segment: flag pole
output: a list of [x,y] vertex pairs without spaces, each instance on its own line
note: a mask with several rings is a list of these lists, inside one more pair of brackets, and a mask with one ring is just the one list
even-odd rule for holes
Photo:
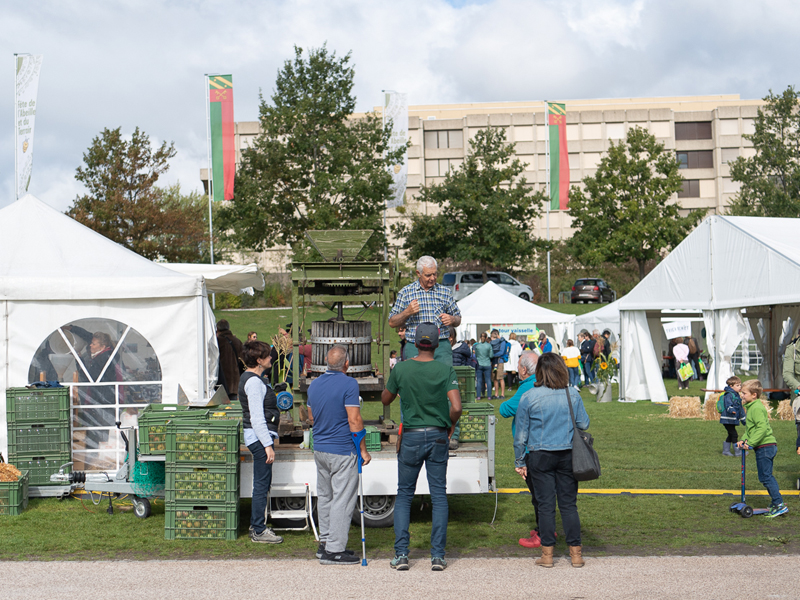
[[[212,202],[213,174],[213,170],[211,162],[211,144],[210,121],[209,92],[209,74],[205,74],[205,101],[207,134],[207,157],[208,179],[208,200],[209,222],[210,258],[210,264],[214,265],[213,225]],[[216,309],[215,302],[215,294],[212,292],[212,309]]]
[[550,211],[551,199],[550,176],[550,137],[548,107],[548,101],[544,101],[545,112],[546,152],[546,193],[547,197],[546,208],[546,221],[548,248],[547,253],[547,277],[548,303],[551,303],[551,269],[549,244],[550,240]]

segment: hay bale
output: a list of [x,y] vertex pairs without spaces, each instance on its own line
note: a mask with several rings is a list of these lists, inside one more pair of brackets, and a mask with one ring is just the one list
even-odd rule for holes
[[712,421],[718,421],[721,415],[716,408],[716,404],[722,394],[719,393],[710,395],[703,405],[703,420]]
[[686,397],[676,396],[669,399],[669,418],[702,418],[700,397]]
[[794,420],[794,414],[791,403],[791,400],[787,399],[779,402],[777,412],[778,418],[781,420]]
[[771,405],[769,401],[766,397],[762,396],[760,399],[760,401],[765,408],[767,412],[768,416],[768,420],[773,420],[772,413],[773,410]]

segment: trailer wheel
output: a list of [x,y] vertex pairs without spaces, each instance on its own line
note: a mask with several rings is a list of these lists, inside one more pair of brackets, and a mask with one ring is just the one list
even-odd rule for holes
[[[384,495],[382,496],[364,496],[364,523],[365,527],[374,528],[383,528],[393,526],[394,518],[395,500],[395,496]],[[354,525],[360,526],[360,497],[356,501],[356,507],[353,513],[351,520]]]
[[151,513],[151,505],[150,501],[146,498],[142,498],[135,495],[132,499],[134,510],[134,514],[139,518],[144,519],[149,517]]

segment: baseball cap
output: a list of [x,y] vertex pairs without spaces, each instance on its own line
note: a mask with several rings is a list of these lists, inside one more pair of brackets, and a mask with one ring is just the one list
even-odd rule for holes
[[433,348],[437,348],[439,344],[439,331],[435,324],[425,322],[417,326],[415,334],[415,343],[417,346],[421,346]]

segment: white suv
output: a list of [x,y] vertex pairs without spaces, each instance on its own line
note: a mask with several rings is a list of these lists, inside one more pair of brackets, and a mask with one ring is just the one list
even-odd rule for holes
[[[484,285],[482,271],[468,271],[466,272],[450,272],[443,274],[442,285],[450,287],[457,302]],[[505,290],[527,301],[533,299],[533,290],[528,286],[521,283],[513,277],[503,272],[487,272],[488,281],[492,281]]]

